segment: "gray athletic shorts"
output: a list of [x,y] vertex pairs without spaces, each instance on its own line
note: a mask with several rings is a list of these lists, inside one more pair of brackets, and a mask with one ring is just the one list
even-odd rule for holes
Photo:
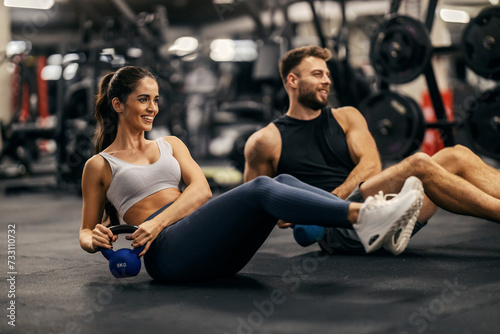
[[[329,254],[338,253],[365,253],[365,250],[357,235],[353,229],[335,228],[326,227],[325,230],[325,234],[322,240],[318,241],[318,244],[322,250]],[[352,202],[364,203],[364,199],[361,194],[358,185],[345,200]],[[415,235],[427,223],[416,222],[412,235]]]

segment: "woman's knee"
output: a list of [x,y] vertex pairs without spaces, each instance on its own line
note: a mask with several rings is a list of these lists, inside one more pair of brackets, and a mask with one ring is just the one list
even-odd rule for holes
[[288,174],[281,174],[275,177],[274,176],[274,180],[281,183],[286,183],[293,180],[296,180],[296,178]]
[[259,176],[255,178],[252,182],[257,183],[266,183],[272,180],[269,176]]
[[268,176],[259,176],[250,182],[250,183],[254,189],[256,188],[258,189],[269,186],[272,182],[276,182],[273,179]]

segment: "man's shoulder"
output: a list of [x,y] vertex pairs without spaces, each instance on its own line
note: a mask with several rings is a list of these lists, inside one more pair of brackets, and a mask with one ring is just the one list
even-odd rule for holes
[[331,111],[334,116],[338,115],[344,117],[352,117],[361,113],[355,108],[351,106],[346,106],[344,107],[334,108],[330,108]]
[[245,146],[246,150],[253,150],[257,149],[262,152],[265,151],[269,152],[281,144],[281,136],[278,129],[275,124],[269,123],[268,125],[252,134],[248,139]]
[[255,132],[250,138],[253,138],[253,140],[264,143],[268,143],[268,142],[272,143],[278,140],[280,140],[280,135],[279,131],[277,127],[274,123],[269,123],[268,125]]
[[350,106],[346,106],[348,107],[331,108],[331,112],[337,121],[345,130],[350,127],[353,123],[355,124],[361,121],[365,122],[364,121],[364,117],[359,110]]

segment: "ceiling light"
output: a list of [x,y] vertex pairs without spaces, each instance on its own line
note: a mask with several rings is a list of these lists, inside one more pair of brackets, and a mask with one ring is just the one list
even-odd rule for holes
[[470,16],[467,12],[460,10],[445,9],[441,9],[440,11],[440,15],[441,19],[445,22],[454,23],[468,23],[470,20]]
[[80,60],[80,56],[76,53],[69,53],[65,55],[64,56],[62,59],[61,64],[66,65],[70,63],[76,62],[76,61]]
[[48,56],[46,61],[47,65],[56,65],[60,66],[62,64],[63,56],[60,54],[51,54],[53,55]]
[[72,80],[76,75],[78,71],[79,65],[78,63],[72,63],[65,67],[64,71],[63,72],[63,78],[66,80]]
[[21,41],[9,41],[7,44],[6,49],[6,53],[7,57],[11,57],[15,55],[26,53],[26,54],[30,52],[31,50],[31,42]]
[[178,56],[185,56],[195,51],[198,47],[199,43],[197,39],[193,37],[187,36],[183,36],[185,37],[179,37],[169,49],[170,52],[174,53]]
[[49,81],[55,81],[60,79],[62,74],[62,67],[58,65],[47,65],[42,69],[41,74],[41,78],[44,80]]
[[133,47],[131,47],[127,49],[127,56],[130,58],[136,58],[136,59],[140,58],[143,54],[143,50],[139,48]]
[[234,61],[235,62],[251,62],[255,60],[258,56],[257,47],[256,43],[252,40],[241,40],[221,39],[217,39],[211,42],[210,48],[211,50],[210,56],[213,61],[220,62]]
[[23,8],[36,9],[41,9],[46,10],[51,8],[54,4],[54,0],[4,0],[4,6],[9,7]]
[[235,54],[235,44],[233,40],[227,39],[218,39],[211,42],[211,46],[210,47],[211,51],[210,56],[212,60],[219,62],[226,61],[230,61],[234,60]]

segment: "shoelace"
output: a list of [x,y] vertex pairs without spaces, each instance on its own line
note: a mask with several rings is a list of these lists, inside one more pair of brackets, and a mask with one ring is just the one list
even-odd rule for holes
[[384,206],[388,204],[389,204],[389,200],[392,199],[398,195],[396,194],[384,194],[383,191],[379,191],[378,193],[372,196],[373,197],[374,205],[378,207],[380,206]]

